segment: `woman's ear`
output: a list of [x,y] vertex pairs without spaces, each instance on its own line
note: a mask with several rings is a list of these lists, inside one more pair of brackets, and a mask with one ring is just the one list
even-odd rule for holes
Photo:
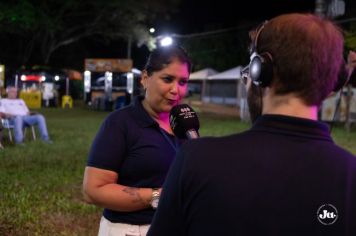
[[146,70],[143,70],[141,73],[141,82],[140,80],[142,87],[143,85],[144,90],[146,90],[147,86],[147,81],[149,77]]

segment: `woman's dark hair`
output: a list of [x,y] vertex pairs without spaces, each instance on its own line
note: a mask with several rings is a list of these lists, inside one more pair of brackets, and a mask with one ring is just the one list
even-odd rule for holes
[[153,72],[159,71],[166,67],[168,65],[174,60],[178,60],[182,63],[186,63],[188,67],[188,70],[190,73],[191,69],[191,61],[185,50],[182,47],[174,45],[173,46],[165,47],[160,47],[151,52],[147,60],[146,64],[144,68],[147,72],[148,76],[151,76]]

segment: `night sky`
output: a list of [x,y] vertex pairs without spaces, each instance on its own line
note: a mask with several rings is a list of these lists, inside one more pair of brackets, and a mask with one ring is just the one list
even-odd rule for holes
[[[182,1],[177,13],[173,14],[170,19],[158,19],[151,25],[156,29],[155,36],[165,34],[176,34],[184,36],[192,34],[207,32],[213,32],[217,30],[233,28],[243,26],[251,29],[261,22],[272,17],[282,13],[293,12],[314,12],[315,4],[313,0],[297,0],[287,1],[283,0],[265,1],[261,1],[251,0],[244,2],[244,6],[237,6],[243,3],[229,0],[210,1],[202,0],[182,0]],[[143,49],[133,48],[135,60],[134,63],[136,67],[141,68],[143,65],[148,52]]]
[[[313,13],[315,8],[315,0],[275,0],[271,1],[251,0],[245,1],[240,7],[241,1],[223,0],[214,1],[212,0],[182,0],[181,4],[176,13],[172,15],[170,19],[166,19],[162,18],[152,22],[152,26],[156,28],[155,36],[165,33],[171,33],[181,35],[187,35],[206,32],[212,32],[223,29],[243,27],[251,29],[263,21],[283,13],[296,12],[308,12]],[[63,68],[71,68],[83,70],[84,58],[126,58],[127,54],[127,42],[123,40],[117,40],[113,42],[100,42],[96,37],[92,37],[62,48],[53,55],[50,62],[54,67]],[[138,48],[134,43],[132,46],[132,55],[135,67],[142,69],[149,52],[145,46]],[[345,0],[347,9],[351,7],[355,8],[356,0]]]
[[244,1],[243,6],[239,6],[240,2],[228,0],[210,1],[197,0],[193,1],[187,0],[183,0],[179,12],[173,15],[172,19],[169,21],[163,21],[157,22],[157,27],[158,33],[169,31],[180,34],[187,34],[207,31],[214,29],[234,27],[247,21],[261,22],[282,13],[293,12],[314,12],[315,4],[313,0],[293,0],[287,1],[283,0],[265,1],[256,1],[254,0]]
[[[154,22],[153,26],[156,30],[155,35],[170,34],[177,34],[184,37],[193,34],[208,32],[214,32],[223,29],[230,29],[237,28],[252,29],[264,21],[272,18],[280,14],[296,12],[305,13],[314,13],[315,9],[315,0],[272,0],[274,1],[248,0],[243,2],[239,1],[223,0],[214,1],[198,0],[183,0],[177,13],[172,15],[171,19],[160,19]],[[351,7],[356,8],[356,0],[344,0],[348,12]],[[343,16],[336,19],[343,19],[351,16]]]

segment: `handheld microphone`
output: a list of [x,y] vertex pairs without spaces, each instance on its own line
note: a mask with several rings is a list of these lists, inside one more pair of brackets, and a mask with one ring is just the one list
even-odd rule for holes
[[174,133],[178,138],[183,138],[194,139],[199,137],[199,133],[198,132],[200,125],[196,112],[188,105],[186,104],[182,104],[174,106],[171,110],[169,118],[170,120],[170,125]]

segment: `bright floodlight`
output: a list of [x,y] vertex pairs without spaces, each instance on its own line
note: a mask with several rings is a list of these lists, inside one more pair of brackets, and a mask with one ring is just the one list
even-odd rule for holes
[[149,29],[150,34],[151,33],[154,33],[155,31],[155,27],[154,29],[153,27]]
[[169,46],[173,43],[173,41],[172,37],[167,36],[163,37],[160,41],[160,45],[164,47]]

